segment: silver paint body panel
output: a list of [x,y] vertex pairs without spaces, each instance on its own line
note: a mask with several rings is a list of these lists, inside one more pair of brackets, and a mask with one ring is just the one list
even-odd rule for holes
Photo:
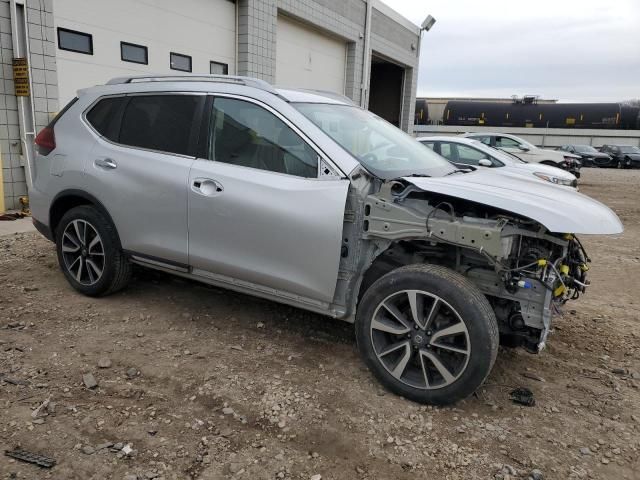
[[[353,319],[360,281],[373,260],[391,243],[386,240],[366,241],[362,225],[363,198],[380,188],[380,181],[365,172],[360,163],[288,102],[292,100],[311,103],[341,103],[339,98],[314,92],[265,89],[236,84],[201,81],[158,81],[93,87],[81,92],[78,100],[54,127],[58,147],[49,155],[36,157],[33,188],[29,191],[33,214],[44,226],[51,226],[50,208],[56,196],[71,191],[86,192],[106,209],[117,229],[124,250],[130,251],[134,262],[175,274],[341,318]],[[329,166],[330,173],[310,179],[207,160],[116,145],[100,136],[85,122],[83,114],[97,99],[109,95],[131,95],[161,93],[231,96],[258,103],[274,113],[304,138],[318,155],[320,164]],[[478,171],[471,174],[457,174],[439,178],[408,177],[404,179],[422,190],[462,198],[532,218],[554,232],[591,233],[618,233],[623,229],[617,217],[607,207],[579,193],[534,181],[496,175],[490,171]],[[192,188],[195,180],[207,182],[207,188],[198,192]],[[108,167],[113,161],[118,168]]]
[[224,191],[207,197],[190,189],[188,210],[189,236],[189,264],[194,268],[328,302],[332,300],[336,284],[340,254],[342,224],[349,179],[324,180],[310,179],[206,160],[197,159],[191,169],[190,183],[197,179],[209,178],[220,184]]
[[444,194],[501,209],[535,220],[552,232],[584,234],[617,234],[623,232],[623,226],[615,213],[605,205],[572,189],[560,188],[547,182],[497,175],[489,169],[437,178],[424,178],[408,177],[404,179],[424,191]]

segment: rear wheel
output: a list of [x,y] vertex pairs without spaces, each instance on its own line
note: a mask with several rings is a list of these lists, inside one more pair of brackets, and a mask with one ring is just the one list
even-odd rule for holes
[[74,288],[85,295],[94,296],[107,295],[123,288],[129,280],[131,273],[131,265],[121,250],[118,237],[115,228],[108,219],[94,207],[83,205],[71,209],[64,215],[56,229],[56,245],[59,264],[66,278]]
[[410,265],[393,271],[382,277],[369,288],[360,302],[356,322],[356,333],[359,349],[366,363],[380,382],[395,393],[421,403],[450,404],[469,396],[482,384],[490,372],[497,355],[499,339],[497,323],[493,310],[484,296],[472,283],[459,274],[444,267],[432,265]]

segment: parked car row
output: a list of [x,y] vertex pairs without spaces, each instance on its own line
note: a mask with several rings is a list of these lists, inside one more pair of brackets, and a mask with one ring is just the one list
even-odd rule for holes
[[[589,258],[575,234],[619,234],[623,225],[608,207],[559,183],[571,173],[544,164],[547,159],[570,170],[563,154],[530,156],[536,164],[520,165],[507,154],[491,148],[506,141],[505,135],[483,137],[491,146],[469,137],[448,144],[436,138],[438,152],[455,151],[450,160],[470,166],[471,159],[500,168],[460,168],[379,117],[333,94],[276,88],[261,80],[239,77],[171,75],[116,78],[105,85],[84,89],[34,140],[37,147],[30,197],[34,223],[40,232],[55,243],[60,267],[73,289],[97,298],[125,288],[135,264],[297,307],[354,323],[358,350],[375,377],[391,391],[420,403],[449,404],[469,396],[484,382],[494,365],[500,343],[538,353],[545,348],[558,307],[586,292]],[[528,144],[520,152],[534,151]],[[499,174],[511,167],[513,174]]]
[[[497,168],[496,173],[503,175],[516,175],[548,182],[561,186],[577,188],[579,172],[579,164],[577,160],[554,151],[547,151],[536,147],[515,136],[505,136],[501,134],[466,134],[461,136],[441,136],[419,137],[419,141],[460,168]],[[513,147],[513,145],[526,145],[527,150],[522,150],[523,146]],[[522,157],[527,157],[530,161],[525,161]],[[512,153],[515,149],[520,155]]]
[[583,166],[588,167],[630,168],[640,168],[640,148],[636,146],[624,145],[615,145],[605,144],[598,150],[592,146],[586,145],[562,145],[559,149],[579,156]]
[[506,167],[511,167],[506,169],[500,169],[498,173],[523,175],[529,177],[533,176],[539,179],[563,186],[577,187],[577,179],[575,175],[562,169],[544,164],[534,164],[526,162],[515,156],[504,151],[490,147],[483,143],[473,138],[439,136],[426,139],[420,139],[420,141],[457,166],[463,168],[468,165],[493,168]]

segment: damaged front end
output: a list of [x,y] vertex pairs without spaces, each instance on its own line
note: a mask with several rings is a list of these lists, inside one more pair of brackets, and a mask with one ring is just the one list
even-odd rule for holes
[[452,268],[472,280],[490,301],[497,318],[503,344],[523,347],[532,352],[538,352],[545,347],[553,316],[566,301],[579,298],[588,286],[587,273],[590,260],[578,238],[573,233],[552,232],[539,221],[519,213],[446,194],[430,192],[410,182],[399,180],[384,183],[380,191],[367,197],[364,206],[364,239],[383,243],[386,247],[376,260],[377,264],[398,265],[412,263],[436,263]]

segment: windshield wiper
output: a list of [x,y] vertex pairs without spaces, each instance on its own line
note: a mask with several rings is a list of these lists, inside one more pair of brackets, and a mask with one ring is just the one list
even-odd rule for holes
[[467,168],[465,169],[457,169],[450,172],[444,175],[445,176],[449,176],[458,173],[469,173],[475,171],[475,169],[473,168]]
[[405,177],[431,177],[431,175],[415,173],[407,175],[402,175]]

